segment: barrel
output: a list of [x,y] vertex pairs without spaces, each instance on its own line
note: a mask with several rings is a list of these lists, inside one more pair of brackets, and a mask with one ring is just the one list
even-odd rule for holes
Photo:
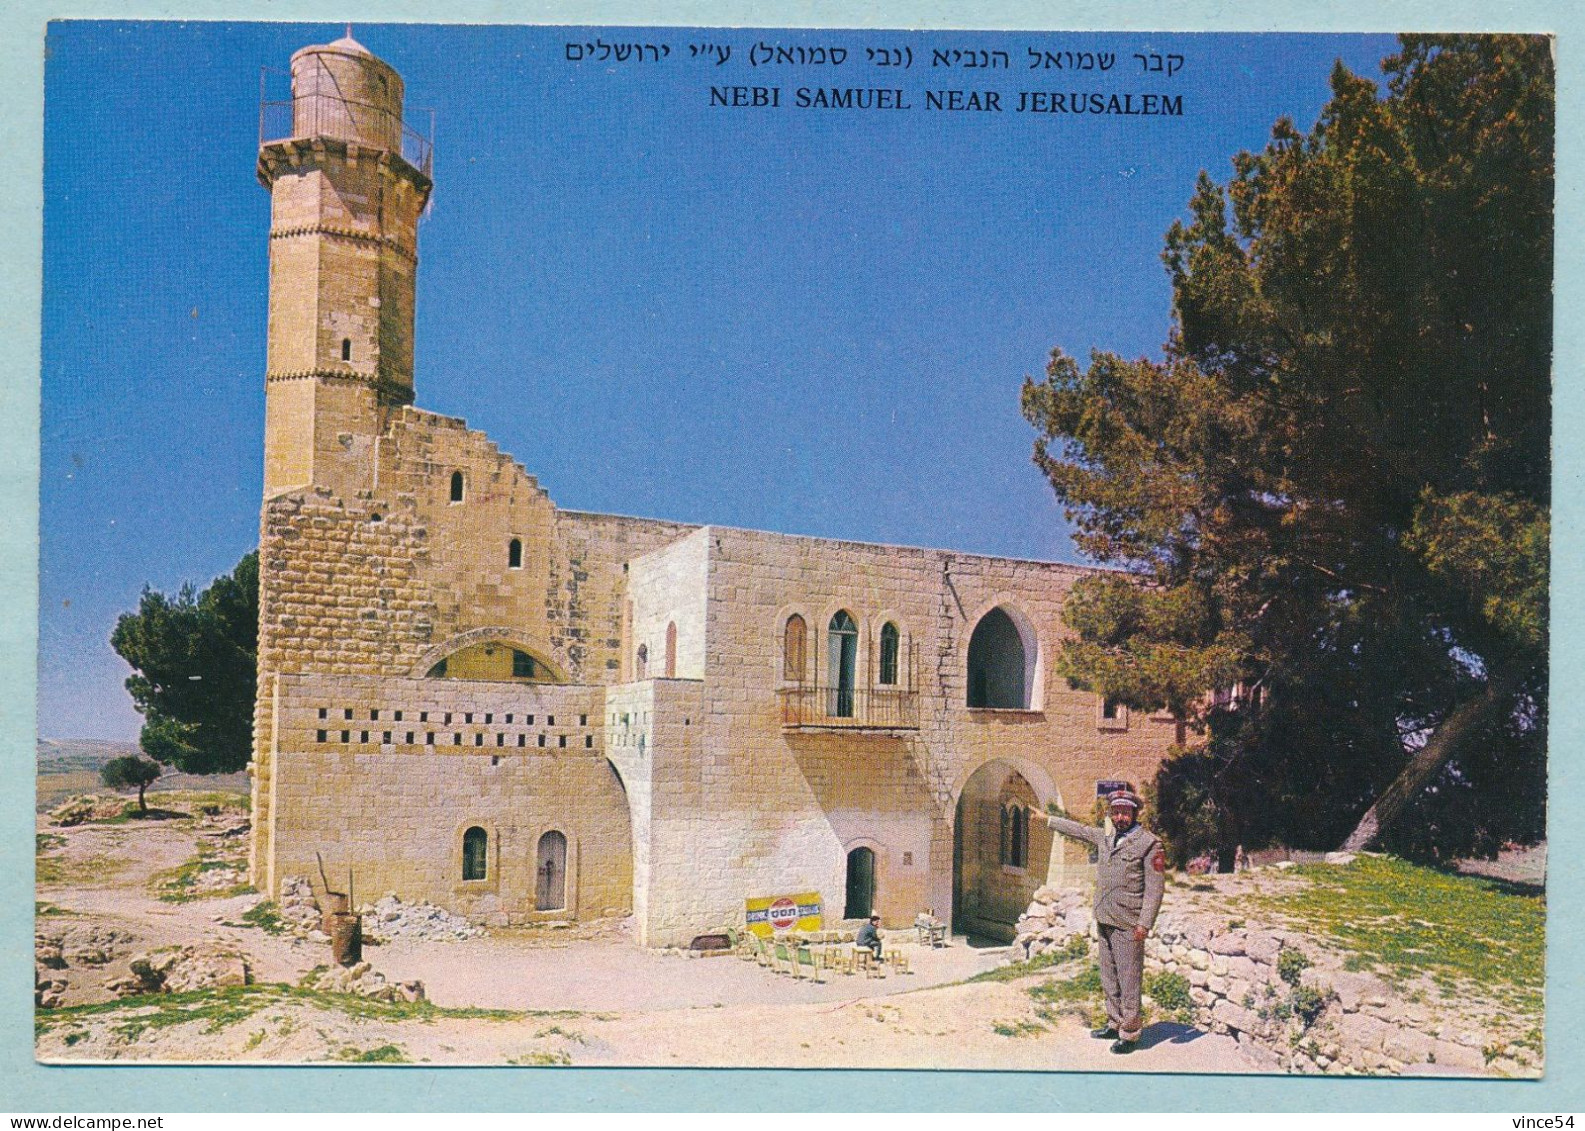
[[351,967],[361,961],[361,917],[354,913],[344,910],[328,913],[326,918],[333,962],[344,967]]

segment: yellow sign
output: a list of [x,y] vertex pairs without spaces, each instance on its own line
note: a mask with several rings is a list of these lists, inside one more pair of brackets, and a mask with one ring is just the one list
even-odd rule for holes
[[797,894],[752,898],[746,900],[746,921],[748,929],[763,938],[790,931],[810,932],[822,930],[822,903],[818,892],[806,892]]

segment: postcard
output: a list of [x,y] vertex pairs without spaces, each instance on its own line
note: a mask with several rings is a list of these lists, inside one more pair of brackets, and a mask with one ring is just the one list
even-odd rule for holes
[[1543,1075],[1555,76],[1548,37],[55,21],[46,64],[35,1054],[43,1064],[300,1064],[937,1069],[1538,1078]]

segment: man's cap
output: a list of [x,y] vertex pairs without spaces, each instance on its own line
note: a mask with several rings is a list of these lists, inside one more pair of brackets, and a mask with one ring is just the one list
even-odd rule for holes
[[1143,804],[1139,796],[1130,790],[1123,789],[1114,791],[1108,795],[1108,807],[1121,805],[1137,810],[1141,809]]

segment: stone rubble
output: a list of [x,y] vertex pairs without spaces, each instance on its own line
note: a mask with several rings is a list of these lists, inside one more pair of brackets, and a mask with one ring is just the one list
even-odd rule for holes
[[70,981],[52,973],[50,968],[41,963],[35,963],[35,1007],[48,1009],[59,1005],[65,992],[70,987]]
[[282,879],[279,915],[290,927],[294,936],[318,943],[328,942],[329,938],[322,930],[323,915],[309,880],[303,877],[289,876]]
[[69,798],[48,813],[49,823],[57,827],[74,827],[89,821],[109,819],[123,815],[129,799],[118,797],[107,798],[96,794],[87,794]]
[[[1437,1074],[1539,1076],[1539,1057],[1514,1042],[1521,1022],[1467,1016],[1468,1001],[1448,1002],[1443,1010],[1422,1002],[1424,989],[1406,996],[1374,974],[1343,970],[1341,957],[1303,933],[1229,917],[1227,910],[1197,907],[1192,893],[1173,887],[1146,947],[1146,975],[1160,970],[1186,979],[1196,1026],[1232,1036],[1249,1058],[1273,1070],[1330,1074]],[[1041,887],[1017,925],[1011,960],[1032,958],[1061,949],[1075,936],[1090,933],[1089,890]],[[1290,975],[1303,962],[1295,987],[1281,977],[1283,952],[1296,950],[1304,959],[1290,959]],[[1294,1007],[1302,997],[1319,1010],[1308,1023]]]
[[92,924],[57,924],[40,925],[35,934],[35,957],[38,964],[51,969],[64,969],[70,966],[104,966],[126,951],[126,944],[135,941],[136,936],[114,928]]
[[405,904],[393,893],[388,893],[372,905],[361,905],[358,910],[362,917],[364,937],[380,940],[407,938],[428,941],[455,941],[483,936],[487,932],[465,918],[457,916],[426,902]]
[[209,946],[179,946],[134,955],[130,961],[128,974],[107,980],[104,987],[119,997],[158,993],[245,986],[251,982],[251,972],[245,958],[236,951]]
[[362,961],[348,968],[334,967],[324,973],[313,983],[314,988],[338,993],[351,994],[385,1002],[403,1001],[411,1003],[427,999],[423,981],[390,982],[367,961]]

